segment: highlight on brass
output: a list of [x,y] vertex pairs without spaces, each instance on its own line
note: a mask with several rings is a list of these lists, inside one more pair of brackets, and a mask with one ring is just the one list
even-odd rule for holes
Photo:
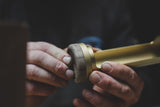
[[127,65],[131,67],[140,67],[155,64],[160,63],[160,36],[159,36],[153,41],[152,41],[149,43],[140,44],[129,46],[117,48],[105,50],[94,52],[93,51],[90,47],[82,43],[78,44],[73,44],[69,45],[68,50],[68,52],[71,56],[73,60],[73,65],[75,76],[75,82],[78,83],[83,82],[88,80],[89,74],[93,71],[91,70],[99,69],[101,68],[101,64],[106,61],[111,61],[116,62]]

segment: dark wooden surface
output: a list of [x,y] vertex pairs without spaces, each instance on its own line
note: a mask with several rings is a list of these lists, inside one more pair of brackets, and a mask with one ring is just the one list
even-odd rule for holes
[[0,107],[24,107],[25,105],[25,72],[26,54],[26,42],[28,33],[26,28],[24,25],[0,23]]

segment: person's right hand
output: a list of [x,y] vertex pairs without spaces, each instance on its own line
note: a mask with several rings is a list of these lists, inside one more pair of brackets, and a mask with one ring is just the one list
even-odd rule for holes
[[71,57],[63,50],[51,44],[44,42],[28,42],[27,45],[27,56],[26,75],[26,95],[29,96],[33,96],[31,95],[38,96],[46,96],[51,95],[54,91],[55,93],[55,87],[63,87],[67,85],[67,80],[68,80],[72,79],[73,75],[73,71],[69,69],[67,65],[69,65],[71,61]]

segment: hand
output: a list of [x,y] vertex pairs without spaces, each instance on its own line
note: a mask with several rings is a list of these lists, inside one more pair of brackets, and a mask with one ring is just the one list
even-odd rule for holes
[[67,85],[67,81],[71,79],[72,79],[73,73],[73,71],[69,69],[67,65],[69,65],[71,61],[71,57],[63,50],[55,46],[45,42],[31,42],[27,43],[27,56],[26,75],[26,95],[29,96],[33,96],[31,95],[38,96],[46,96],[50,95],[55,92],[56,87],[63,87]]
[[82,93],[85,99],[85,100],[77,98],[76,99],[75,98],[73,102],[76,107],[112,107],[128,107],[137,102],[138,102],[141,92],[143,88],[144,84],[143,80],[140,78],[134,70],[124,65],[118,63],[110,62],[106,62],[102,64],[101,68],[102,72],[98,71],[93,71],[90,76],[89,78],[90,80],[94,85],[93,89],[89,90],[88,89],[84,89]]

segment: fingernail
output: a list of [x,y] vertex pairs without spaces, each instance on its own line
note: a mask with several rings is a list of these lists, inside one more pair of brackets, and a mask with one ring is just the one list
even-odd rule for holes
[[68,69],[67,71],[66,69],[66,74],[67,78],[71,79],[72,78],[74,73],[73,72],[72,70]]
[[69,64],[71,61],[71,57],[66,56],[63,58],[63,62],[66,62],[64,63]]
[[108,62],[104,62],[101,67],[103,71],[109,72],[112,71],[112,67],[111,66]]
[[90,99],[94,97],[94,94],[90,91],[86,89],[83,90],[83,94],[86,98]]
[[91,73],[90,77],[90,81],[95,84],[99,82],[101,79],[101,78],[96,72],[92,72],[94,73]]

